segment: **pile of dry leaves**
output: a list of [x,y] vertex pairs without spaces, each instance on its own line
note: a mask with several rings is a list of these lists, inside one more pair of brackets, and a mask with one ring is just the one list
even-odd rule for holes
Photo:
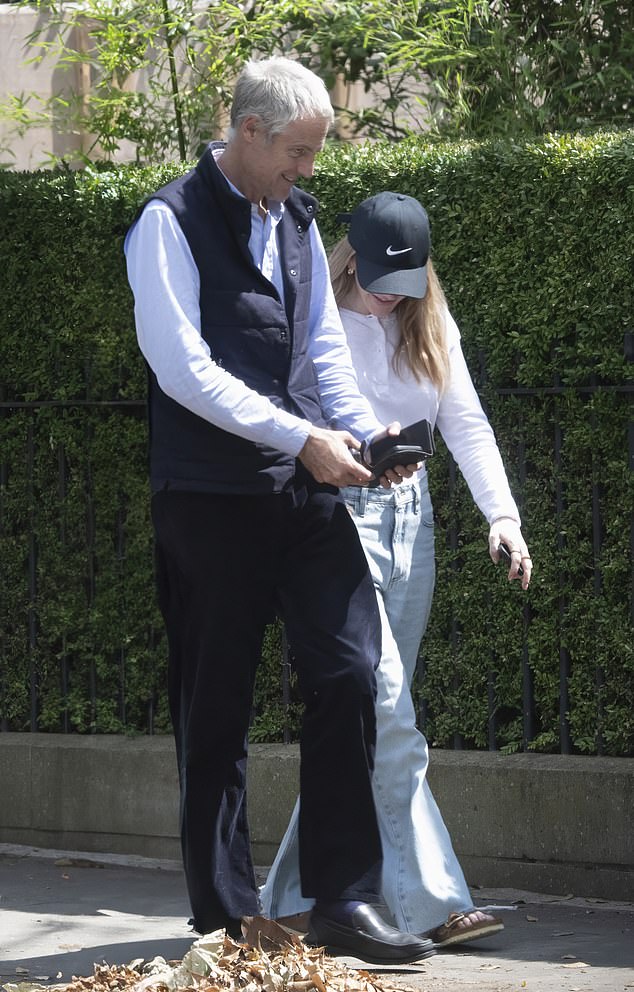
[[[158,957],[149,962],[135,961],[125,966],[95,965],[93,977],[75,978],[69,984],[54,986],[55,992],[310,992],[314,989],[318,992],[409,992],[403,985],[398,989],[392,985],[379,982],[376,977],[365,971],[351,969],[324,954],[323,948],[308,948],[296,933],[262,917],[254,917],[243,924],[245,943],[239,944],[220,930],[196,940],[182,961],[170,962]],[[50,992],[51,987],[30,985],[29,992]],[[7,992],[23,992],[24,983],[19,986],[6,985]]]

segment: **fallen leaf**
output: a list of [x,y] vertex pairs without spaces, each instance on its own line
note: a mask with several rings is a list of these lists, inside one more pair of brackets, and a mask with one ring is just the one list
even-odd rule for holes
[[246,918],[242,925],[242,932],[247,944],[253,947],[259,947],[263,950],[271,947],[279,950],[286,946],[303,946],[301,940],[297,934],[284,927],[275,921],[261,916]]
[[326,986],[323,975],[317,970],[311,975],[311,980],[314,987],[320,992],[327,992]]

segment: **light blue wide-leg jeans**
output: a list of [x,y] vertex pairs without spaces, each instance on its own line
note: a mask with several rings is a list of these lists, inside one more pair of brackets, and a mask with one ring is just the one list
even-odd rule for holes
[[[373,789],[383,848],[382,898],[398,929],[421,934],[445,922],[450,912],[471,908],[473,903],[444,822],[427,782],[428,751],[426,739],[415,726],[415,713],[410,691],[421,639],[430,613],[435,576],[433,518],[426,474],[416,483],[404,483],[394,489],[349,487],[341,492],[356,524],[369,562],[382,619],[382,654],[377,676],[377,736]],[[261,895],[263,913],[273,918],[304,912],[312,907],[312,901],[302,897],[299,873],[297,803]]]

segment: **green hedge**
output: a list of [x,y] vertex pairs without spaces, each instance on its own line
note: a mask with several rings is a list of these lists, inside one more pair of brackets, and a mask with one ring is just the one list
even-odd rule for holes
[[[632,754],[634,745],[631,527],[634,485],[628,459],[631,366],[624,355],[624,337],[633,330],[632,261],[634,254],[634,133],[582,137],[554,137],[528,144],[332,146],[323,153],[316,176],[306,185],[322,200],[320,226],[327,244],[340,236],[334,215],[382,188],[396,189],[419,197],[430,213],[435,261],[463,336],[465,352],[500,442],[535,563],[534,580],[527,596],[508,584],[486,555],[486,527],[459,476],[454,486],[443,444],[429,466],[437,520],[437,589],[430,628],[423,644],[418,694],[427,714],[426,731],[433,744],[446,745],[459,735],[468,747],[487,747],[493,720],[498,747],[559,749],[560,664],[569,666],[567,705],[572,746],[577,751]],[[2,538],[1,717],[5,729],[121,731],[167,730],[164,636],[154,601],[143,409],[145,371],[137,351],[121,246],[125,229],[145,193],[175,175],[178,168],[122,169],[76,173],[0,174],[0,223],[3,299],[0,313]],[[258,690],[253,739],[279,739],[284,719],[280,704],[279,630],[270,630]],[[529,679],[534,697],[533,723],[523,720],[522,682]],[[561,431],[561,458],[553,457],[558,423]],[[14,404],[46,401],[34,410]]]

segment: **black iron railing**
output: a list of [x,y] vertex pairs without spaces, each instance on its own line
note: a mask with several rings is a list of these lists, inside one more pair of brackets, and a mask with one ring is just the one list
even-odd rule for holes
[[[27,426],[23,462],[27,481],[26,548],[25,575],[28,607],[24,617],[15,619],[15,623],[24,623],[24,644],[30,660],[29,677],[30,707],[29,730],[39,730],[38,715],[40,707],[37,663],[39,630],[38,609],[38,559],[40,552],[34,515],[37,498],[35,486],[36,438],[34,423]],[[587,385],[570,387],[558,381],[540,388],[503,388],[492,390],[495,397],[507,396],[533,403],[541,399],[569,394],[592,397],[598,393],[616,393],[627,397],[630,413],[627,431],[627,466],[634,472],[634,423],[631,417],[633,384],[607,385],[595,378]],[[9,400],[0,391],[0,416],[5,417],[53,408],[62,412],[84,408],[145,418],[145,402],[138,400],[92,401],[88,400],[31,402]],[[94,602],[98,565],[95,544],[95,500],[90,457],[84,465],[86,577],[86,601],[89,609]],[[522,736],[524,749],[534,737],[534,686],[528,646],[528,633],[531,623],[531,608],[525,604],[522,608]],[[563,555],[566,541],[565,530],[559,523],[563,518],[566,506],[566,494],[558,468],[561,464],[565,441],[563,425],[555,419],[552,425],[552,451],[554,474],[554,501],[552,509],[556,521],[557,551]],[[568,692],[571,662],[565,643],[561,639],[559,649],[559,730],[560,752],[571,753],[572,745],[568,718],[570,707]],[[603,580],[600,563],[604,529],[601,506],[601,481],[597,472],[592,481],[591,539],[594,565],[593,588],[595,596],[601,595]],[[112,664],[118,667],[118,714],[122,725],[126,725],[126,649],[124,644],[113,649]],[[496,716],[497,708],[493,661],[487,687],[488,714],[488,747],[497,750]],[[122,497],[113,527],[116,556],[123,566],[126,554],[126,505]],[[65,502],[68,472],[66,451],[61,443],[57,449],[57,498],[62,508]],[[69,682],[69,664],[63,636],[57,652],[62,697],[66,698]],[[0,455],[0,534],[7,523],[3,508],[3,495],[9,482],[10,467],[5,458]],[[282,664],[281,693],[285,706],[290,700],[291,668],[284,638]],[[527,473],[526,443],[521,439],[516,449],[519,490],[523,489]],[[88,678],[90,705],[93,717],[97,707],[99,688],[95,667],[92,663]],[[150,690],[147,697],[146,732],[154,733],[156,695]],[[450,521],[447,531],[448,548],[458,551],[459,528]],[[560,624],[565,617],[567,606],[565,584],[562,580],[558,607]],[[63,548],[67,541],[67,522],[62,511],[58,523],[58,539]],[[631,566],[631,579],[629,592],[630,614],[634,625],[634,571]],[[630,562],[634,562],[634,517],[630,506]],[[448,467],[449,486],[452,491],[458,478],[455,464],[451,461]],[[64,711],[61,728],[64,733],[72,730],[69,712]],[[452,643],[459,637],[458,619],[453,618],[450,633]],[[631,361],[633,352],[632,334],[626,337],[626,355]],[[453,745],[457,750],[464,746],[462,735],[454,734]],[[604,676],[599,665],[595,674],[597,687],[601,687]],[[146,633],[150,647],[158,634],[154,628]],[[427,715],[423,699],[419,718],[424,727]],[[85,447],[90,450],[90,426],[86,426]],[[9,729],[8,721],[0,716],[0,731]],[[483,363],[480,383],[486,386]],[[451,568],[460,568],[456,554]],[[602,753],[602,743],[599,739],[596,750]],[[284,739],[291,738],[287,728]]]

